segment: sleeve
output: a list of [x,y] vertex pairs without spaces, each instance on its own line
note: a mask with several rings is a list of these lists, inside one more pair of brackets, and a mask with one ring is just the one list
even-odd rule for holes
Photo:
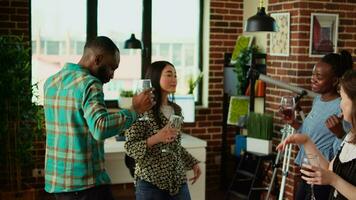
[[[305,133],[304,130],[304,123],[302,122],[300,126],[297,131],[297,132],[301,133]],[[312,107],[311,107],[313,110],[313,107],[318,98],[321,98],[318,96],[314,98],[312,103]]]
[[181,156],[182,156],[181,158],[184,164],[184,166],[185,170],[189,170],[193,169],[193,166],[198,163],[200,162],[190,154],[184,147],[180,146],[181,148]]
[[109,113],[106,107],[104,100],[104,96],[102,86],[102,84],[95,80],[93,83],[89,85],[84,93],[83,98],[82,106],[85,118],[90,131],[96,140],[103,140],[107,138],[111,137],[120,133],[132,125],[132,124],[136,119],[136,113],[128,110],[123,109],[116,113]]
[[147,140],[147,131],[149,131],[149,127],[148,129],[147,124],[145,121],[137,121],[128,129],[127,129],[125,133],[126,137],[126,141],[124,146],[127,154],[128,155],[133,158],[138,162],[141,160],[143,160],[145,156],[148,151],[146,140]]
[[333,143],[333,147],[331,148],[332,150],[331,154],[331,158],[334,158],[337,154],[341,147],[342,141],[342,139],[335,138],[334,142]]

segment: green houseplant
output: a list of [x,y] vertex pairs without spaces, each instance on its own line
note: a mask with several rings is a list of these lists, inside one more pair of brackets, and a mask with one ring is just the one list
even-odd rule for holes
[[188,83],[189,89],[188,94],[193,94],[194,90],[198,84],[199,84],[203,77],[203,73],[201,71],[196,79],[192,78],[194,77],[192,76],[188,79]]
[[133,91],[131,90],[122,90],[120,93],[120,97],[131,97],[132,99],[133,95]]
[[[0,168],[5,175],[0,185],[4,192],[0,192],[0,199],[9,199],[14,198],[10,195],[5,193],[11,191],[23,191],[25,188],[24,175],[30,175],[33,168],[33,142],[36,137],[42,135],[44,118],[43,109],[32,102],[32,96],[34,88],[31,83],[30,49],[26,47],[22,39],[18,37],[8,36],[0,36],[0,69],[3,71],[0,74],[0,135],[0,139],[3,143],[0,147]],[[28,197],[20,197],[24,200]]]
[[251,137],[266,140],[270,140],[272,139],[273,127],[273,119],[271,115],[265,114],[261,114],[253,112],[250,112],[248,116],[246,125],[247,125],[248,136]]
[[119,96],[120,96],[119,99],[119,107],[121,108],[125,108],[127,109],[131,108],[132,104],[132,98],[134,94],[132,90],[121,90]]
[[247,74],[249,68],[248,64],[250,63],[251,57],[252,54],[260,52],[257,46],[253,45],[254,46],[244,48],[240,50],[240,52],[237,58],[234,62],[234,72],[236,73],[237,81],[237,95],[244,95],[245,91],[246,90],[248,85]]
[[247,151],[260,153],[265,154],[270,154],[272,151],[272,145],[273,123],[273,118],[271,115],[267,114],[261,114],[253,112],[250,112],[248,116],[246,126],[247,124],[247,130],[248,134],[247,139]]

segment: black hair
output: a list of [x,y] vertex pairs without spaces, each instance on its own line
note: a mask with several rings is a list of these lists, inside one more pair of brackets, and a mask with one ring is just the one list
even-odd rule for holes
[[339,78],[341,78],[346,71],[353,68],[353,62],[351,54],[347,51],[346,50],[342,50],[339,54],[334,53],[330,53],[324,56],[321,60],[323,62],[330,65],[334,74]]
[[348,97],[352,101],[351,116],[352,133],[353,133],[351,141],[348,141],[354,144],[356,144],[356,71],[354,70],[349,70],[349,71],[345,73],[340,82],[341,86],[343,89],[343,90]]
[[172,66],[174,68],[173,64],[167,61],[157,61],[152,63],[152,64],[148,66],[145,76],[146,79],[150,79],[151,81],[152,86],[154,89],[153,93],[154,93],[156,103],[153,107],[153,114],[156,121],[157,121],[159,126],[162,127],[164,126],[160,117],[160,109],[162,102],[162,98],[160,82],[161,75],[164,68],[168,65]]
[[91,48],[99,49],[100,50],[111,55],[115,55],[116,51],[120,53],[119,49],[111,39],[105,36],[98,36],[91,40],[89,40],[87,41],[84,47],[84,50]]

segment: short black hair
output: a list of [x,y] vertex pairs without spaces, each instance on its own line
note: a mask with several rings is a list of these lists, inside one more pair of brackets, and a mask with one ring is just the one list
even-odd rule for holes
[[353,68],[353,62],[351,54],[347,51],[346,50],[342,50],[339,54],[335,53],[330,53],[324,56],[321,60],[323,62],[330,65],[331,66],[334,73],[338,78],[341,78],[345,72]]
[[84,51],[85,50],[89,48],[93,48],[101,50],[112,55],[113,55],[117,52],[120,52],[119,49],[111,39],[105,36],[98,36],[93,39],[87,41],[84,47]]

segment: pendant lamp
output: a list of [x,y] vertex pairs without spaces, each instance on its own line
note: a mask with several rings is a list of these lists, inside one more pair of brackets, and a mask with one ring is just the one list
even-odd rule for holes
[[142,47],[141,42],[137,39],[135,38],[135,34],[131,34],[131,35],[130,39],[126,40],[124,44],[124,48],[127,49],[142,49]]
[[260,0],[260,5],[258,8],[257,14],[251,17],[247,20],[246,30],[244,31],[249,32],[273,32],[277,31],[277,26],[275,21],[274,18],[273,18],[266,14],[265,9],[263,6],[263,0]]

